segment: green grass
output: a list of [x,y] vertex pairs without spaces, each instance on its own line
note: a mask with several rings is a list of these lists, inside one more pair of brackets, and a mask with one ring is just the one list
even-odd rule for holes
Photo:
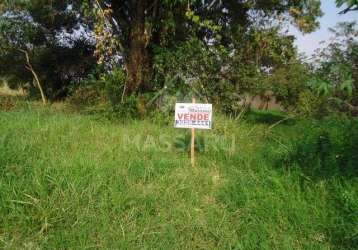
[[270,131],[267,124],[216,118],[215,130],[198,132],[205,140],[205,152],[198,155],[196,168],[191,167],[187,153],[173,147],[178,136],[182,136],[187,132],[164,125],[154,124],[149,120],[124,123],[104,121],[92,116],[68,114],[49,108],[31,109],[0,113],[0,248],[9,249],[240,249],[355,249],[357,228],[355,212],[347,212],[339,202],[347,199],[354,203],[357,199],[357,180],[336,176],[315,181],[308,177],[297,167],[283,166],[269,158],[266,148],[271,147],[271,154],[285,150],[286,134],[294,137],[296,128],[301,124],[280,124]]

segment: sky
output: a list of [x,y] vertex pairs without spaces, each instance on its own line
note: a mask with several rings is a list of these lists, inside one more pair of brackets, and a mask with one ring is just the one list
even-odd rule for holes
[[298,48],[299,53],[304,53],[308,56],[312,55],[315,49],[322,47],[324,45],[320,45],[320,42],[327,40],[332,36],[328,30],[328,29],[335,26],[337,23],[347,21],[358,21],[358,11],[354,11],[343,14],[338,14],[343,8],[338,9],[335,4],[335,0],[321,0],[321,8],[324,14],[319,20],[320,24],[320,28],[314,32],[309,34],[304,35],[295,28],[296,27],[291,26],[289,30],[296,38],[295,43]]

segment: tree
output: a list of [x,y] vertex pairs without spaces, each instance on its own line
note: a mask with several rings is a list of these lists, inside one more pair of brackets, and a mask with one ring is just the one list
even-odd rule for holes
[[358,114],[358,38],[357,40],[358,31],[356,22],[344,22],[338,24],[334,29],[330,29],[334,36],[333,37],[324,49],[319,50],[315,56],[316,60],[313,66],[313,74],[310,86],[317,94],[325,97],[328,102],[333,103],[335,108],[346,110],[354,114]]
[[[33,76],[23,71],[24,64],[38,75],[36,77],[43,85],[43,93],[51,99],[63,98],[68,94],[70,84],[77,83],[91,71],[96,65],[96,61],[93,54],[95,44],[89,33],[90,27],[90,20],[86,23],[80,11],[80,4],[73,1],[49,1],[40,0],[28,1],[15,0],[2,3],[0,11],[0,47],[2,47],[0,61],[0,74],[8,76],[18,83],[22,81],[25,82],[30,82]],[[24,53],[26,50],[29,60],[27,61]],[[10,68],[5,66],[10,64],[14,66]],[[28,66],[30,61],[31,67]],[[32,88],[30,85],[30,93]]]
[[[203,56],[209,55],[213,58],[219,56],[222,47],[226,49],[225,56],[216,61],[223,61],[226,68],[231,70],[222,70],[215,61],[215,72],[221,71],[226,85],[232,90],[244,86],[245,80],[248,86],[254,82],[257,76],[263,77],[267,76],[267,71],[286,63],[295,53],[292,47],[293,38],[282,34],[277,24],[293,23],[303,32],[310,32],[318,26],[317,17],[321,15],[319,0],[302,1],[292,0],[246,1],[193,0],[159,1],[140,0],[122,1],[115,0],[55,1],[36,0],[30,1],[17,0],[11,1],[2,2],[2,18],[6,17],[5,13],[16,12],[31,18],[30,23],[39,34],[39,41],[30,36],[25,45],[31,45],[32,67],[38,71],[46,93],[53,98],[66,96],[69,82],[77,81],[93,67],[91,54],[94,44],[96,48],[95,53],[99,63],[106,63],[114,58],[123,63],[126,73],[125,95],[129,95],[152,91],[155,86],[156,73],[153,69],[154,60],[157,56],[158,51],[171,50],[186,42],[196,40],[201,44]],[[77,26],[85,30],[83,37],[72,39],[63,38],[64,34],[74,34]],[[215,81],[208,77],[206,86],[215,92]],[[95,44],[90,42],[91,34],[97,39]],[[9,30],[5,30],[5,35],[10,34]],[[22,26],[17,30],[21,30],[26,26]],[[8,36],[8,41],[14,41]],[[8,52],[7,58],[12,58]],[[73,72],[82,72],[77,75]],[[228,58],[224,63],[224,57]]]
[[345,6],[345,7],[342,11],[338,12],[341,14],[345,14],[351,11],[357,11],[358,9],[358,0],[336,0],[336,4],[339,8],[343,6]]
[[[9,54],[13,55],[17,53],[22,54],[24,61],[22,66],[31,73],[35,82],[35,86],[39,89],[41,96],[43,104],[46,104],[47,100],[42,86],[39,78],[32,64],[30,57],[31,50],[31,46],[26,43],[31,42],[35,42],[36,39],[39,38],[35,27],[29,18],[18,13],[14,12],[6,12],[0,20],[0,51],[2,58],[6,58],[5,54]],[[10,72],[7,71],[2,73],[7,75],[11,75],[12,69],[9,69]],[[8,66],[5,61],[3,63]]]
[[275,0],[265,1],[201,1],[196,0],[190,1],[155,1],[139,0],[127,1],[95,0],[93,1],[85,1],[84,5],[88,8],[93,10],[94,14],[97,18],[97,48],[100,54],[108,53],[105,48],[118,49],[122,55],[127,74],[127,88],[128,94],[149,90],[152,88],[151,83],[152,77],[153,51],[154,47],[170,47],[179,42],[187,40],[193,35],[204,41],[210,41],[216,45],[221,44],[229,47],[238,32],[245,32],[255,19],[259,18],[269,20],[275,19],[284,20],[284,15],[288,13],[292,20],[303,32],[309,32],[315,29],[318,25],[316,18],[321,15],[320,6],[320,1],[316,0],[310,1],[279,1]]

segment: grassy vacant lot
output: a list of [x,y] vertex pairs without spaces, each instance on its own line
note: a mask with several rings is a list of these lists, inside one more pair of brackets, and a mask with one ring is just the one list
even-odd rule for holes
[[198,132],[205,140],[205,151],[199,155],[196,168],[191,168],[187,153],[173,146],[186,131],[172,128],[171,124],[154,124],[149,120],[124,123],[102,120],[94,116],[65,113],[51,108],[24,108],[16,111],[0,112],[0,248],[11,249],[240,249],[354,249],[357,245],[357,211],[353,211],[357,202],[357,178],[334,175],[315,178],[298,167],[277,159],[289,149],[289,142],[302,133],[309,133],[305,128],[307,121],[286,122],[270,129],[267,115],[237,121],[217,116],[214,130]]

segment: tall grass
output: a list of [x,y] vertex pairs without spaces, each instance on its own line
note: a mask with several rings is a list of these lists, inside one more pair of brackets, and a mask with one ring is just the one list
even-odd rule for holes
[[200,131],[199,135],[205,139],[205,151],[199,154],[196,168],[191,167],[187,153],[174,147],[177,138],[185,135],[186,131],[154,123],[148,120],[119,123],[100,120],[93,116],[69,114],[44,108],[26,110],[0,113],[0,248],[13,249],[205,249],[355,249],[357,241],[357,211],[351,211],[357,204],[357,179],[336,175],[316,180],[307,175],[300,167],[285,166],[282,162],[274,160],[287,150],[289,138],[294,138],[300,123],[279,125],[270,131],[265,123],[238,121],[216,116],[215,128],[211,131]]

